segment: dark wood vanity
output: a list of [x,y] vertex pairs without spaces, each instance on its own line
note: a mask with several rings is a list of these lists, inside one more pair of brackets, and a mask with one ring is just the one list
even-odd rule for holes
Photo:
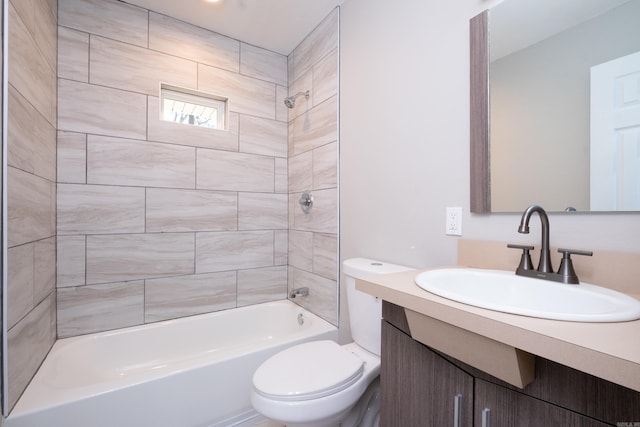
[[410,332],[404,309],[391,303],[383,301],[381,386],[382,404],[380,425],[387,427],[421,427],[460,426],[493,427],[538,426],[559,427],[640,426],[640,393],[627,388],[540,357],[535,360],[535,380],[522,390],[435,350],[413,339]]

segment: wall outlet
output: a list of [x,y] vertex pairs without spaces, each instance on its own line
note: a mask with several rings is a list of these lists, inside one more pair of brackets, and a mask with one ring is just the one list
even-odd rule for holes
[[446,235],[451,235],[462,236],[462,207],[446,207]]

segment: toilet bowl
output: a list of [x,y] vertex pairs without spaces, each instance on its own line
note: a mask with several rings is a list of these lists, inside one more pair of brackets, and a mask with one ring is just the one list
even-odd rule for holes
[[252,403],[255,409],[267,418],[291,426],[324,426],[337,425],[358,402],[374,379],[379,375],[380,363],[379,357],[351,343],[341,347],[333,341],[317,341],[291,347],[268,360],[254,374],[254,392],[252,398]]
[[288,426],[322,427],[335,426],[347,427],[356,426],[369,427],[378,425],[379,405],[380,337],[381,302],[376,298],[355,290],[355,279],[371,275],[405,271],[409,268],[362,258],[357,258],[344,261],[344,269],[351,328],[354,342],[341,346],[332,341],[315,341],[291,347],[273,356],[262,364],[254,373],[251,399],[254,409],[265,417]]

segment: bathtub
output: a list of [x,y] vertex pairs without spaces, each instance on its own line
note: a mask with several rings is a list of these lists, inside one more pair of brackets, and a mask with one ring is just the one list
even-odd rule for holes
[[291,345],[318,339],[337,339],[337,328],[290,301],[285,300],[117,330],[58,340],[5,422],[4,427],[147,427],[201,427],[247,425],[257,416],[249,403],[253,372],[268,357]]

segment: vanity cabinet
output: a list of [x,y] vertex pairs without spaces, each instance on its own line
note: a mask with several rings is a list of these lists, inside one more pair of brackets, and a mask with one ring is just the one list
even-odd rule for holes
[[[522,426],[575,427],[595,427],[640,424],[640,393],[542,358],[536,358],[536,379],[523,389],[519,389],[477,369],[432,349],[413,339],[402,307],[383,301],[381,375],[381,426],[390,427],[434,426],[477,427],[518,427]],[[453,424],[456,416],[459,420],[458,424]],[[457,397],[458,407],[454,406]]]
[[388,323],[384,321],[382,327],[383,344],[381,362],[381,409],[380,426],[401,426],[405,427],[416,426],[472,426],[473,408],[473,377]]
[[474,426],[487,427],[549,426],[568,427],[604,427],[610,425],[566,409],[513,390],[476,378],[474,390],[475,403],[474,408]]

